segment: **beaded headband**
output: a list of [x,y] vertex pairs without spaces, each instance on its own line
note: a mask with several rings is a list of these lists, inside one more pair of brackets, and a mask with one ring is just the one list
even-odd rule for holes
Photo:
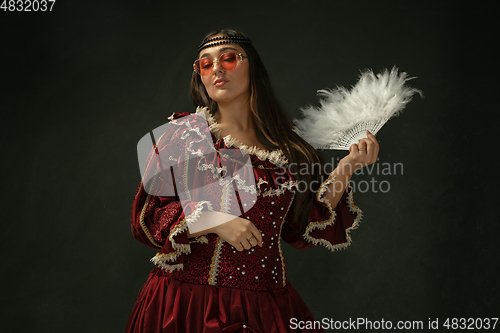
[[226,36],[219,36],[221,37],[216,37],[209,39],[205,39],[199,46],[197,51],[198,53],[202,50],[206,48],[225,44],[238,43],[252,43],[250,39],[246,37]]

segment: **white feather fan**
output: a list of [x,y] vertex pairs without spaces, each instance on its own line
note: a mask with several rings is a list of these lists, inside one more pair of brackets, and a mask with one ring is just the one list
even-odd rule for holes
[[298,120],[294,118],[295,131],[304,139],[316,149],[335,149],[348,150],[353,143],[357,143],[359,139],[366,137],[366,129],[375,135],[390,118],[399,114],[410,100],[413,94],[418,93],[422,96],[421,92],[417,89],[405,86],[405,82],[411,79],[403,72],[398,75],[398,70],[395,66],[389,74],[387,69],[382,73],[376,75],[370,70],[361,73],[359,80],[350,92],[344,87],[328,90],[324,89],[318,91],[318,96],[325,97],[320,101],[321,107],[310,106],[301,110],[305,118]]

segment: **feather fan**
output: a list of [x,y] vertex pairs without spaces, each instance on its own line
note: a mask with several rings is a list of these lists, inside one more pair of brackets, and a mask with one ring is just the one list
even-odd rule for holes
[[366,137],[366,129],[375,135],[385,123],[392,117],[400,114],[415,92],[423,96],[420,90],[405,86],[406,81],[410,80],[405,72],[398,74],[398,70],[395,66],[389,73],[387,69],[376,75],[370,70],[361,73],[359,80],[350,91],[343,87],[337,87],[337,89],[328,89],[318,90],[318,96],[323,97],[320,101],[321,107],[310,106],[301,109],[304,118],[299,120],[294,119],[295,131],[304,139],[316,149],[333,149],[348,150],[351,145]]

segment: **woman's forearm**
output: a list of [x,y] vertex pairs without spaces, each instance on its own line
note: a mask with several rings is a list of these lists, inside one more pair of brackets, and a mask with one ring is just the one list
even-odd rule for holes
[[188,227],[187,233],[189,238],[207,234],[213,232],[215,228],[219,225],[227,222],[237,217],[236,216],[220,212],[208,211],[203,211],[198,219],[192,225]]
[[333,172],[333,176],[336,177],[334,181],[328,185],[327,191],[325,191],[324,196],[329,202],[332,209],[335,209],[343,194],[355,170],[353,165],[345,161],[345,159],[341,159],[339,163],[336,168]]

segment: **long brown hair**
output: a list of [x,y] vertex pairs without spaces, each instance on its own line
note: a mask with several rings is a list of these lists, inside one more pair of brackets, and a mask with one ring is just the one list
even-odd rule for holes
[[[296,191],[293,223],[300,223],[302,233],[307,225],[307,220],[313,197],[318,186],[310,191],[311,185],[322,183],[321,174],[315,173],[312,167],[316,165],[323,165],[323,158],[314,148],[293,131],[294,125],[285,112],[274,92],[266,69],[260,57],[251,43],[238,43],[245,51],[249,62],[250,84],[250,107],[253,117],[257,137],[264,147],[270,150],[281,149],[288,160],[289,165],[293,165],[290,170],[298,184],[304,183],[308,185],[306,191]],[[193,71],[191,83],[190,96],[195,106],[207,106],[213,116],[218,110],[217,103],[209,97],[199,75]],[[204,39],[220,35],[235,37],[247,37],[242,32],[226,28],[208,34]],[[304,166],[308,168],[306,174],[298,171],[298,166]]]

